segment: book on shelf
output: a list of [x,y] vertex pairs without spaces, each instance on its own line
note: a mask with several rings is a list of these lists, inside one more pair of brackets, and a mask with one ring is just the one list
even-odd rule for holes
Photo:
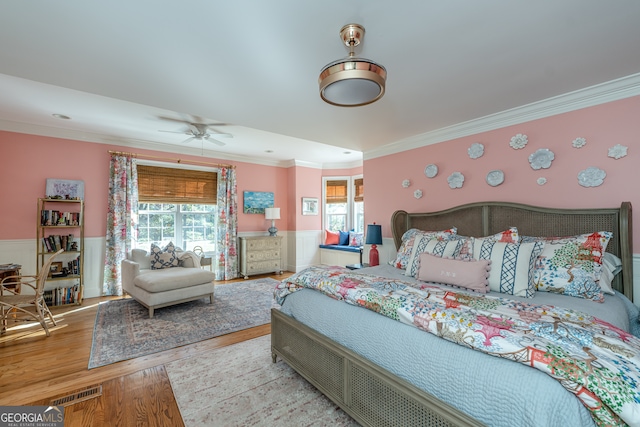
[[79,298],[79,286],[78,284],[67,287],[61,287],[50,289],[45,290],[43,295],[45,302],[48,306],[56,306],[68,304],[72,304],[77,302]]
[[[56,252],[60,249],[64,249],[66,251],[72,250],[75,237],[72,233],[68,235],[52,235],[42,238],[43,248],[43,252]],[[77,242],[75,248],[77,249]]]

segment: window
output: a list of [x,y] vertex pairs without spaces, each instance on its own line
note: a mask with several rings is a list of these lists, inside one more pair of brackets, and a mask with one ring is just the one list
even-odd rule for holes
[[139,188],[139,207],[138,236],[135,246],[148,250],[151,242],[163,246],[172,241],[177,246],[186,250],[191,250],[196,246],[201,246],[206,253],[215,252],[215,235],[217,215],[216,203],[217,191],[217,173],[211,172],[140,165],[137,167]]
[[360,232],[364,232],[364,186],[362,177],[325,177],[323,180],[323,198],[324,228],[334,231],[343,231],[354,230]]

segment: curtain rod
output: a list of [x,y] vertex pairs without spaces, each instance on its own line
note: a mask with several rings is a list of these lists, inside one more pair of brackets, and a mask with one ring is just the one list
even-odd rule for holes
[[143,158],[151,160],[159,160],[175,162],[180,164],[184,162],[194,164],[198,164],[207,166],[211,166],[227,168],[233,169],[237,166],[233,165],[216,163],[204,162],[193,160],[184,160],[179,158],[175,159],[149,155],[134,153],[117,151],[113,151],[109,150],[109,154],[121,155],[124,156],[138,158]]

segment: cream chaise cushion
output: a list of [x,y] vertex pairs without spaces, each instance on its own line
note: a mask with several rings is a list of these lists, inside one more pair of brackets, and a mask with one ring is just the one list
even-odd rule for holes
[[216,275],[213,272],[196,268],[173,267],[168,269],[141,271],[139,275],[135,277],[134,284],[148,292],[153,293],[185,288],[213,281]]

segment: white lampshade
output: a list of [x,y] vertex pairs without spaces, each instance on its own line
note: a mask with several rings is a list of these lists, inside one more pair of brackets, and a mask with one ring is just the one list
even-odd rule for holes
[[280,219],[280,208],[265,208],[265,219],[269,220]]

